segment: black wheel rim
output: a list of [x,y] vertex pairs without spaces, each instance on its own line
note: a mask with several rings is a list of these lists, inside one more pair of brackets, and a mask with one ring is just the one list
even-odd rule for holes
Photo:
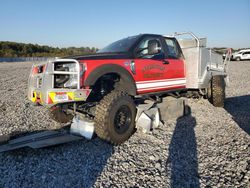
[[115,130],[118,134],[122,134],[126,132],[129,128],[131,124],[132,120],[132,113],[129,107],[124,105],[122,106],[118,109],[118,110],[115,115],[114,122],[114,126]]

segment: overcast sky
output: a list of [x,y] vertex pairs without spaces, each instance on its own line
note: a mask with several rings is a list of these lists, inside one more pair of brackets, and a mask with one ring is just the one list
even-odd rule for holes
[[209,0],[205,1],[191,0],[174,0],[170,1],[164,0],[73,0],[4,0],[0,1],[0,41],[12,41],[62,47],[77,46],[86,46],[102,48],[109,43],[122,38],[142,33],[169,34],[178,31],[191,31],[201,37],[208,37],[208,47],[233,47],[235,48],[250,47],[250,0]]

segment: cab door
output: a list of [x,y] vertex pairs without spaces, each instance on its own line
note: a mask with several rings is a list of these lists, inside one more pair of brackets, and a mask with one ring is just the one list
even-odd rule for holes
[[[184,61],[180,58],[175,58],[168,55],[168,48],[164,38],[159,36],[145,36],[138,45],[135,51],[135,57],[134,61],[136,69],[136,73],[134,76],[135,82],[136,80],[137,91],[139,94],[156,92],[173,90],[176,89],[185,88]],[[156,51],[151,51],[153,47]]]
[[185,66],[184,57],[182,53],[182,51],[176,39],[174,38],[165,37],[164,40],[165,43],[164,43],[166,51],[165,61],[172,65],[170,66],[168,71],[171,73],[170,76],[172,79],[177,80],[176,83],[180,88],[184,88],[186,87],[186,83]]

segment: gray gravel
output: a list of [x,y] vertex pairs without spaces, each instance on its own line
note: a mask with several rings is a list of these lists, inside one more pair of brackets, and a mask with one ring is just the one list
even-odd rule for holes
[[[234,62],[229,63],[230,85],[227,89],[227,96],[225,108],[215,108],[208,101],[189,99],[188,102],[192,110],[192,115],[179,119],[175,122],[170,122],[149,134],[136,133],[126,142],[119,146],[112,146],[96,138],[90,141],[83,140],[55,147],[37,150],[25,149],[0,154],[0,187],[250,187],[250,114],[250,61]],[[29,131],[59,128],[61,125],[49,119],[47,112],[43,107],[33,107],[26,98],[27,86],[27,80],[32,63],[0,63],[0,135],[6,134],[17,131]]]

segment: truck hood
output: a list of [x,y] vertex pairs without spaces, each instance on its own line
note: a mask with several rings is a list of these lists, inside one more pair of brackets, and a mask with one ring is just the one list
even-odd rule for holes
[[127,53],[98,53],[91,55],[78,56],[64,57],[67,58],[79,60],[94,60],[111,59],[130,59],[131,57],[131,55]]

